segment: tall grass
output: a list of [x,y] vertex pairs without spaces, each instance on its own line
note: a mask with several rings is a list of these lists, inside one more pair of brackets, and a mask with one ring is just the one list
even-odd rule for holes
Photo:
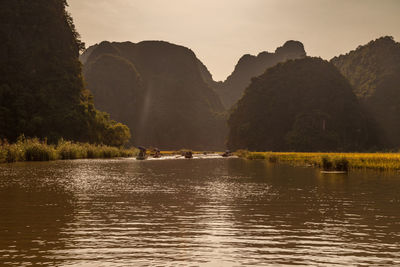
[[358,169],[396,170],[400,170],[400,153],[308,153],[286,152],[250,152],[245,150],[241,150],[236,153],[239,157],[250,159],[263,159],[274,162],[288,163],[294,165],[302,165],[319,167],[326,170],[337,170]]
[[47,161],[60,159],[62,160],[71,159],[94,158],[130,157],[136,155],[138,151],[134,148],[130,149],[126,149],[101,145],[96,145],[85,143],[78,143],[62,140],[56,145],[47,144],[47,141],[42,141],[36,138],[28,139],[21,137],[16,143],[10,144],[5,141],[0,141],[0,163],[8,163],[22,161]]

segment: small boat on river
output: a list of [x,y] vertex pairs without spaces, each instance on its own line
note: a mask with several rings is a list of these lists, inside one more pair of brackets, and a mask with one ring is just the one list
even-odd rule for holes
[[136,158],[136,160],[145,160],[147,157],[146,152],[146,148],[139,146],[138,149],[140,150]]
[[184,153],[184,157],[187,158],[193,158],[193,155],[191,151],[187,151]]
[[232,156],[232,152],[231,154],[230,150],[226,150],[221,156],[224,157],[228,157]]
[[161,154],[159,149],[155,148],[157,149],[154,149],[154,154],[152,155],[154,159],[155,158],[161,158]]

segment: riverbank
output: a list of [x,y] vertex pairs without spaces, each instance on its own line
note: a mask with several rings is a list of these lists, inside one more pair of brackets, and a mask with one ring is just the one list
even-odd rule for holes
[[347,168],[348,169],[365,169],[388,170],[400,170],[400,153],[308,153],[286,152],[253,152],[242,150],[235,152],[238,157],[249,159],[263,159],[272,162],[278,162],[296,165],[318,167],[324,169],[327,167],[331,170],[341,170],[346,167],[346,166],[342,166],[347,164]]
[[45,141],[41,141],[38,139],[35,138],[31,139],[22,139],[15,143],[11,144],[4,142],[0,142],[0,163],[8,163],[26,161],[42,161],[61,160],[74,159],[97,158],[134,157],[138,152],[136,148],[129,149],[100,145],[95,145],[87,143],[80,143],[62,140],[56,145],[47,144]]

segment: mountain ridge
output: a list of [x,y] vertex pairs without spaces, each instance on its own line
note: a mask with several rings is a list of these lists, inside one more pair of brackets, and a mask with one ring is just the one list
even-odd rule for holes
[[364,45],[360,45],[355,49],[344,55],[334,57],[331,61],[349,81],[354,88],[354,92],[362,103],[366,106],[373,116],[382,130],[382,138],[387,148],[398,149],[400,146],[400,126],[398,122],[400,119],[400,43],[396,42],[391,36],[384,36],[371,41]]
[[239,149],[247,149],[255,151],[352,151],[363,150],[376,144],[374,124],[364,115],[364,111],[357,101],[350,85],[344,76],[337,70],[333,64],[319,58],[306,57],[302,59],[290,60],[276,65],[270,68],[262,75],[252,79],[251,83],[233,110],[228,121],[229,128],[228,147],[234,150]]
[[256,56],[248,54],[243,55],[235,66],[233,72],[222,82],[210,82],[210,86],[214,87],[216,91],[219,95],[226,109],[230,109],[241,97],[245,89],[250,83],[252,78],[256,77],[264,73],[268,68],[272,67],[278,63],[291,59],[301,58],[306,56],[306,53],[304,49],[304,45],[299,41],[289,40],[284,43],[281,47],[276,48],[275,52],[271,53],[265,51],[261,52]]
[[[137,132],[133,139],[135,144],[172,149],[179,149],[183,147],[213,149],[223,149],[225,128],[223,116],[224,109],[217,94],[204,80],[199,61],[194,52],[188,48],[162,41],[143,41],[138,43],[126,42],[102,42],[89,51],[90,55],[82,54],[86,59],[84,66],[84,72],[88,85],[94,96],[95,104],[109,112],[113,118],[120,119]],[[112,69],[123,62],[128,62],[133,66],[131,71],[122,80],[119,73]],[[134,69],[141,81],[136,83],[127,81],[129,75],[134,76]],[[114,57],[108,66],[98,62],[111,55]],[[113,96],[110,100],[104,92],[114,90],[115,94],[109,93],[108,96]],[[123,117],[117,114],[128,114],[133,118]],[[117,94],[122,92],[127,97],[123,98]],[[120,84],[116,86],[110,85],[106,88],[107,83]],[[108,77],[99,73],[109,73]],[[107,106],[106,102],[114,102]],[[133,92],[128,98],[128,92]],[[118,110],[125,108],[125,112]]]

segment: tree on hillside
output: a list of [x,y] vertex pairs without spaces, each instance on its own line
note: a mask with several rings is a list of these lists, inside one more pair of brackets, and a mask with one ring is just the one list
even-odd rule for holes
[[348,81],[343,77],[333,65],[318,58],[307,58],[288,61],[267,70],[263,75],[253,79],[251,84],[245,91],[244,95],[231,114],[228,122],[229,128],[228,146],[232,149],[246,149],[262,151],[353,151],[364,150],[376,145],[376,132],[374,126],[357,100]]
[[361,102],[370,112],[376,121],[382,132],[382,136],[383,142],[387,148],[397,149],[400,148],[400,49],[400,43],[394,41],[393,37],[387,36],[372,41],[365,45],[361,46],[345,55],[333,58],[331,61],[350,82],[354,88],[354,92]]
[[[80,63],[78,59],[79,53],[85,46],[80,40],[71,17],[66,11],[67,2],[63,0],[23,0],[13,1],[0,1],[0,35],[4,38],[0,44],[0,138],[6,138],[13,141],[21,134],[28,136],[45,137],[54,142],[61,138],[83,141],[107,143],[105,129],[112,129],[117,123],[95,109],[90,93],[84,89]],[[122,131],[129,135],[129,128]]]

